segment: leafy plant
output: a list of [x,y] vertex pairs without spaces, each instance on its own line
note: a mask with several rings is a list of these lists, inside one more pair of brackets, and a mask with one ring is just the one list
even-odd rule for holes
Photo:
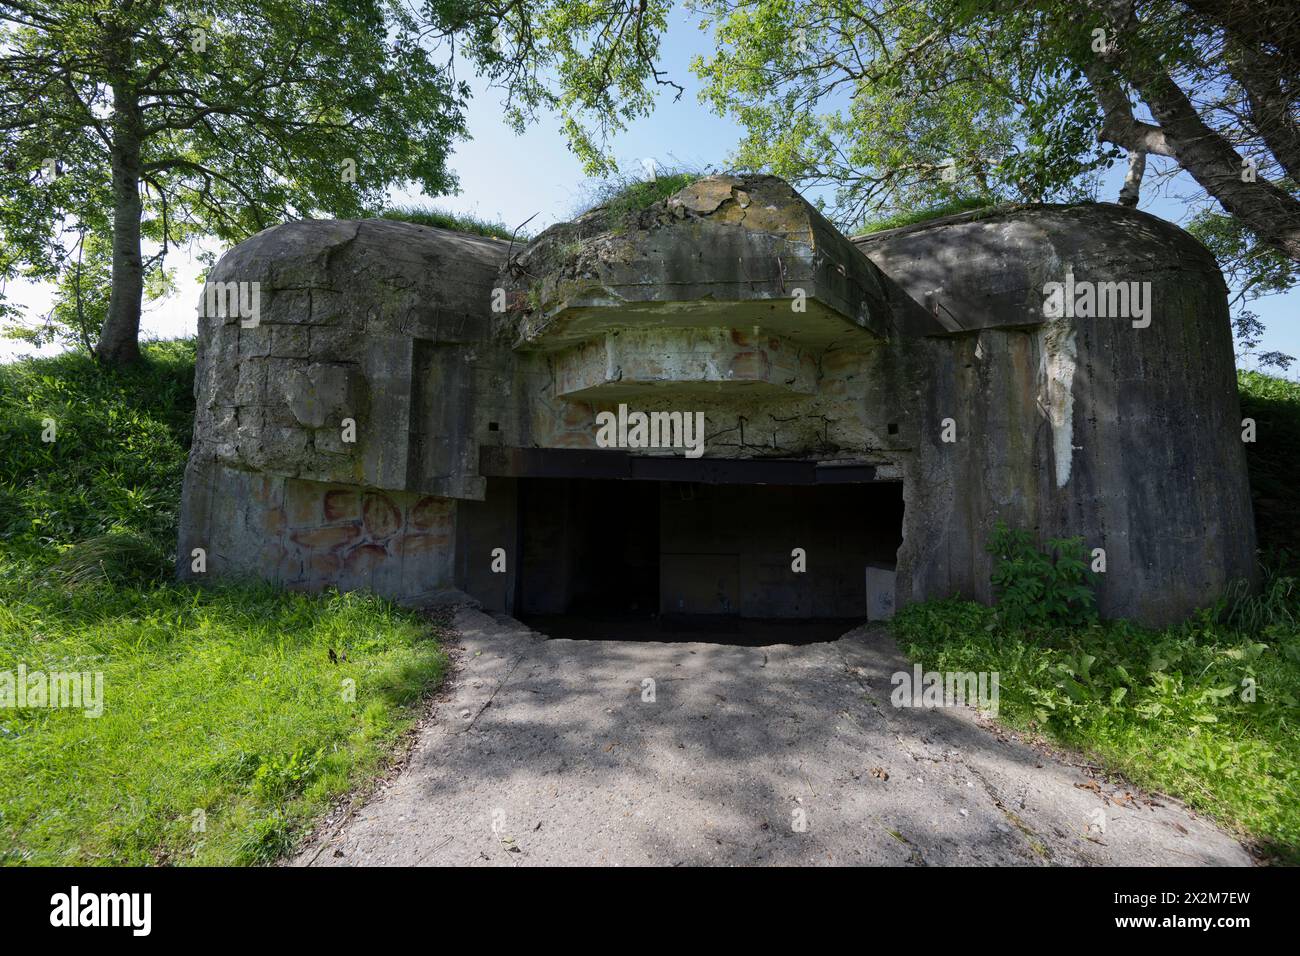
[[314,776],[318,765],[323,757],[323,747],[309,753],[305,747],[300,746],[287,754],[271,754],[262,760],[254,773],[253,781],[255,791],[258,795],[278,800],[301,791]]
[[1095,595],[1091,586],[1087,556],[1081,538],[1049,540],[1045,553],[1036,548],[1028,531],[1010,528],[999,520],[987,550],[996,556],[997,560],[991,579],[998,594],[999,617],[1010,626],[1081,625],[1096,619]]
[[1260,841],[1283,861],[1300,862],[1300,649],[1296,628],[1284,622],[1300,618],[1300,593],[1280,585],[1251,606],[1272,608],[1267,621],[1257,614],[1251,628],[1263,621],[1264,631],[1247,631],[1241,606],[1228,624],[1218,609],[1210,609],[1182,625],[1156,632],[1121,620],[1080,626],[1011,626],[1000,611],[967,601],[933,602],[906,607],[894,618],[893,631],[909,656],[933,670],[1000,672],[999,719],[1087,753],[1089,758],[1141,785],[1171,794]]

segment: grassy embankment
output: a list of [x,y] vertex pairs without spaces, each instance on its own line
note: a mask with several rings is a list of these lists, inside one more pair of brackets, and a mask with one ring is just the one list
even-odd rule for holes
[[[286,852],[332,801],[377,773],[417,714],[417,702],[439,679],[445,663],[429,622],[367,595],[293,595],[259,585],[199,589],[171,582],[178,501],[192,418],[193,343],[174,342],[150,346],[144,366],[128,373],[105,373],[79,354],[0,365],[0,672],[17,670],[103,673],[103,716],[63,708],[0,708],[0,862],[12,864],[264,863]],[[347,652],[348,663],[330,664],[329,649]],[[49,419],[54,423],[54,442],[41,441]]]

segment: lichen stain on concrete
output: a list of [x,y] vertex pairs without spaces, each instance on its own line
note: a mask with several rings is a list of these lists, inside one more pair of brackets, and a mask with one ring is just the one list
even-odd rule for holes
[[1073,383],[1077,361],[1077,332],[1071,323],[1062,321],[1044,324],[1038,332],[1040,360],[1038,407],[1050,425],[1052,434],[1055,481],[1058,488],[1064,488],[1071,476],[1073,449]]

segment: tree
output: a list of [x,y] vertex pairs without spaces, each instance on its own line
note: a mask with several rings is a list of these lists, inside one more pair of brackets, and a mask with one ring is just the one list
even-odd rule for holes
[[[111,363],[136,358],[140,300],[147,276],[160,283],[167,250],[201,234],[232,242],[279,221],[313,215],[352,216],[380,206],[389,185],[412,179],[430,196],[453,190],[456,181],[445,165],[450,144],[465,133],[463,111],[470,89],[455,78],[457,61],[467,61],[503,92],[506,117],[520,130],[545,110],[557,112],[574,151],[593,174],[614,168],[602,146],[631,119],[650,113],[658,88],[682,89],[655,66],[671,0],[334,0],[32,0],[0,4],[0,138],[6,157],[0,176],[0,281],[18,275],[57,282],[60,293],[53,317],[75,341],[90,345],[83,325],[99,303],[107,303],[96,353]],[[89,246],[111,249],[111,283],[87,286],[101,272],[86,269]],[[143,262],[142,239],[157,245],[158,254]]]
[[[440,37],[460,32],[463,50],[485,79],[504,93],[504,117],[519,131],[545,111],[556,113],[569,146],[590,176],[614,173],[618,166],[606,149],[611,138],[634,119],[650,115],[662,90],[680,98],[685,89],[657,65],[672,0],[505,0],[501,2],[462,0],[461,12],[440,17]],[[425,19],[433,19],[426,5]]]
[[[1300,72],[1285,51],[1251,31],[1236,28],[1255,14],[1220,3],[1201,3],[1206,13],[1187,19],[1179,3],[1153,3],[1142,17],[1132,1],[1093,2],[1094,58],[1074,49],[1073,61],[1087,78],[1104,114],[1098,138],[1128,151],[1131,171],[1141,168],[1147,153],[1170,158],[1231,214],[1266,244],[1300,263],[1300,201],[1293,192],[1300,183],[1300,124],[1295,113]],[[1135,95],[1153,117],[1153,123],[1136,119],[1130,101]],[[1141,172],[1131,175],[1125,199],[1135,203]],[[1281,10],[1266,2],[1264,16],[1281,15]],[[1275,184],[1271,179],[1283,179],[1290,187]],[[1288,17],[1300,16],[1293,8]]]
[[[432,195],[455,187],[446,163],[451,142],[464,133],[463,107],[469,90],[421,39],[423,24],[396,1],[364,0],[33,0],[0,4],[0,144],[5,156],[0,175],[0,275],[62,280],[64,290],[89,237],[111,249],[111,290],[95,352],[107,364],[137,360],[141,301],[148,273],[174,245],[203,233],[234,241],[281,220],[317,214],[354,215],[381,201],[390,183],[413,179]],[[460,13],[462,3],[429,6],[432,17]],[[143,260],[142,239],[161,249],[149,263]]]
[[[971,195],[1027,200],[1096,198],[1101,172],[1126,156],[1129,172],[1117,201],[1137,203],[1150,155],[1161,158],[1160,178],[1182,169],[1202,187],[1199,212],[1223,211],[1265,249],[1300,263],[1300,121],[1300,11],[1291,0],[688,0],[706,28],[713,28],[718,52],[692,63],[716,112],[733,115],[746,131],[735,161],[743,168],[767,168],[801,185],[832,184],[839,190],[833,214],[846,227],[872,214]],[[480,25],[510,54],[482,61],[489,76],[507,81],[510,115],[522,124],[539,104],[560,110],[571,144],[591,172],[607,172],[613,165],[602,144],[628,120],[652,111],[659,88],[683,89],[655,65],[670,3],[641,0],[513,0]],[[1267,282],[1277,278],[1270,258]]]
[[1137,203],[1148,155],[1163,157],[1188,174],[1229,214],[1268,246],[1300,262],[1300,201],[1295,196],[1300,159],[1296,104],[1300,56],[1300,14],[1292,3],[1233,0],[869,0],[699,0],[697,6],[717,34],[719,52],[694,64],[716,109],[734,115],[748,131],[739,155],[744,165],[767,166],[797,181],[835,183],[842,222],[858,221],[869,212],[972,192],[1023,200],[1071,198],[1094,191],[1098,172],[1126,153],[1130,169],[1119,202]]

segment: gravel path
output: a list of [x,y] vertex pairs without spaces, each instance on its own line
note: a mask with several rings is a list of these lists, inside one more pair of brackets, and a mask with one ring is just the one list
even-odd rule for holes
[[[1251,865],[1251,858],[1237,841],[1173,801],[1094,779],[1084,769],[1003,734],[968,709],[897,709],[889,704],[892,673],[910,669],[883,628],[864,626],[831,643],[751,648],[698,643],[548,640],[513,620],[462,608],[455,617],[454,667],[404,769],[353,814],[326,824],[294,861],[296,865],[881,864],[946,865]],[[646,679],[653,680],[654,701],[643,700]]]

